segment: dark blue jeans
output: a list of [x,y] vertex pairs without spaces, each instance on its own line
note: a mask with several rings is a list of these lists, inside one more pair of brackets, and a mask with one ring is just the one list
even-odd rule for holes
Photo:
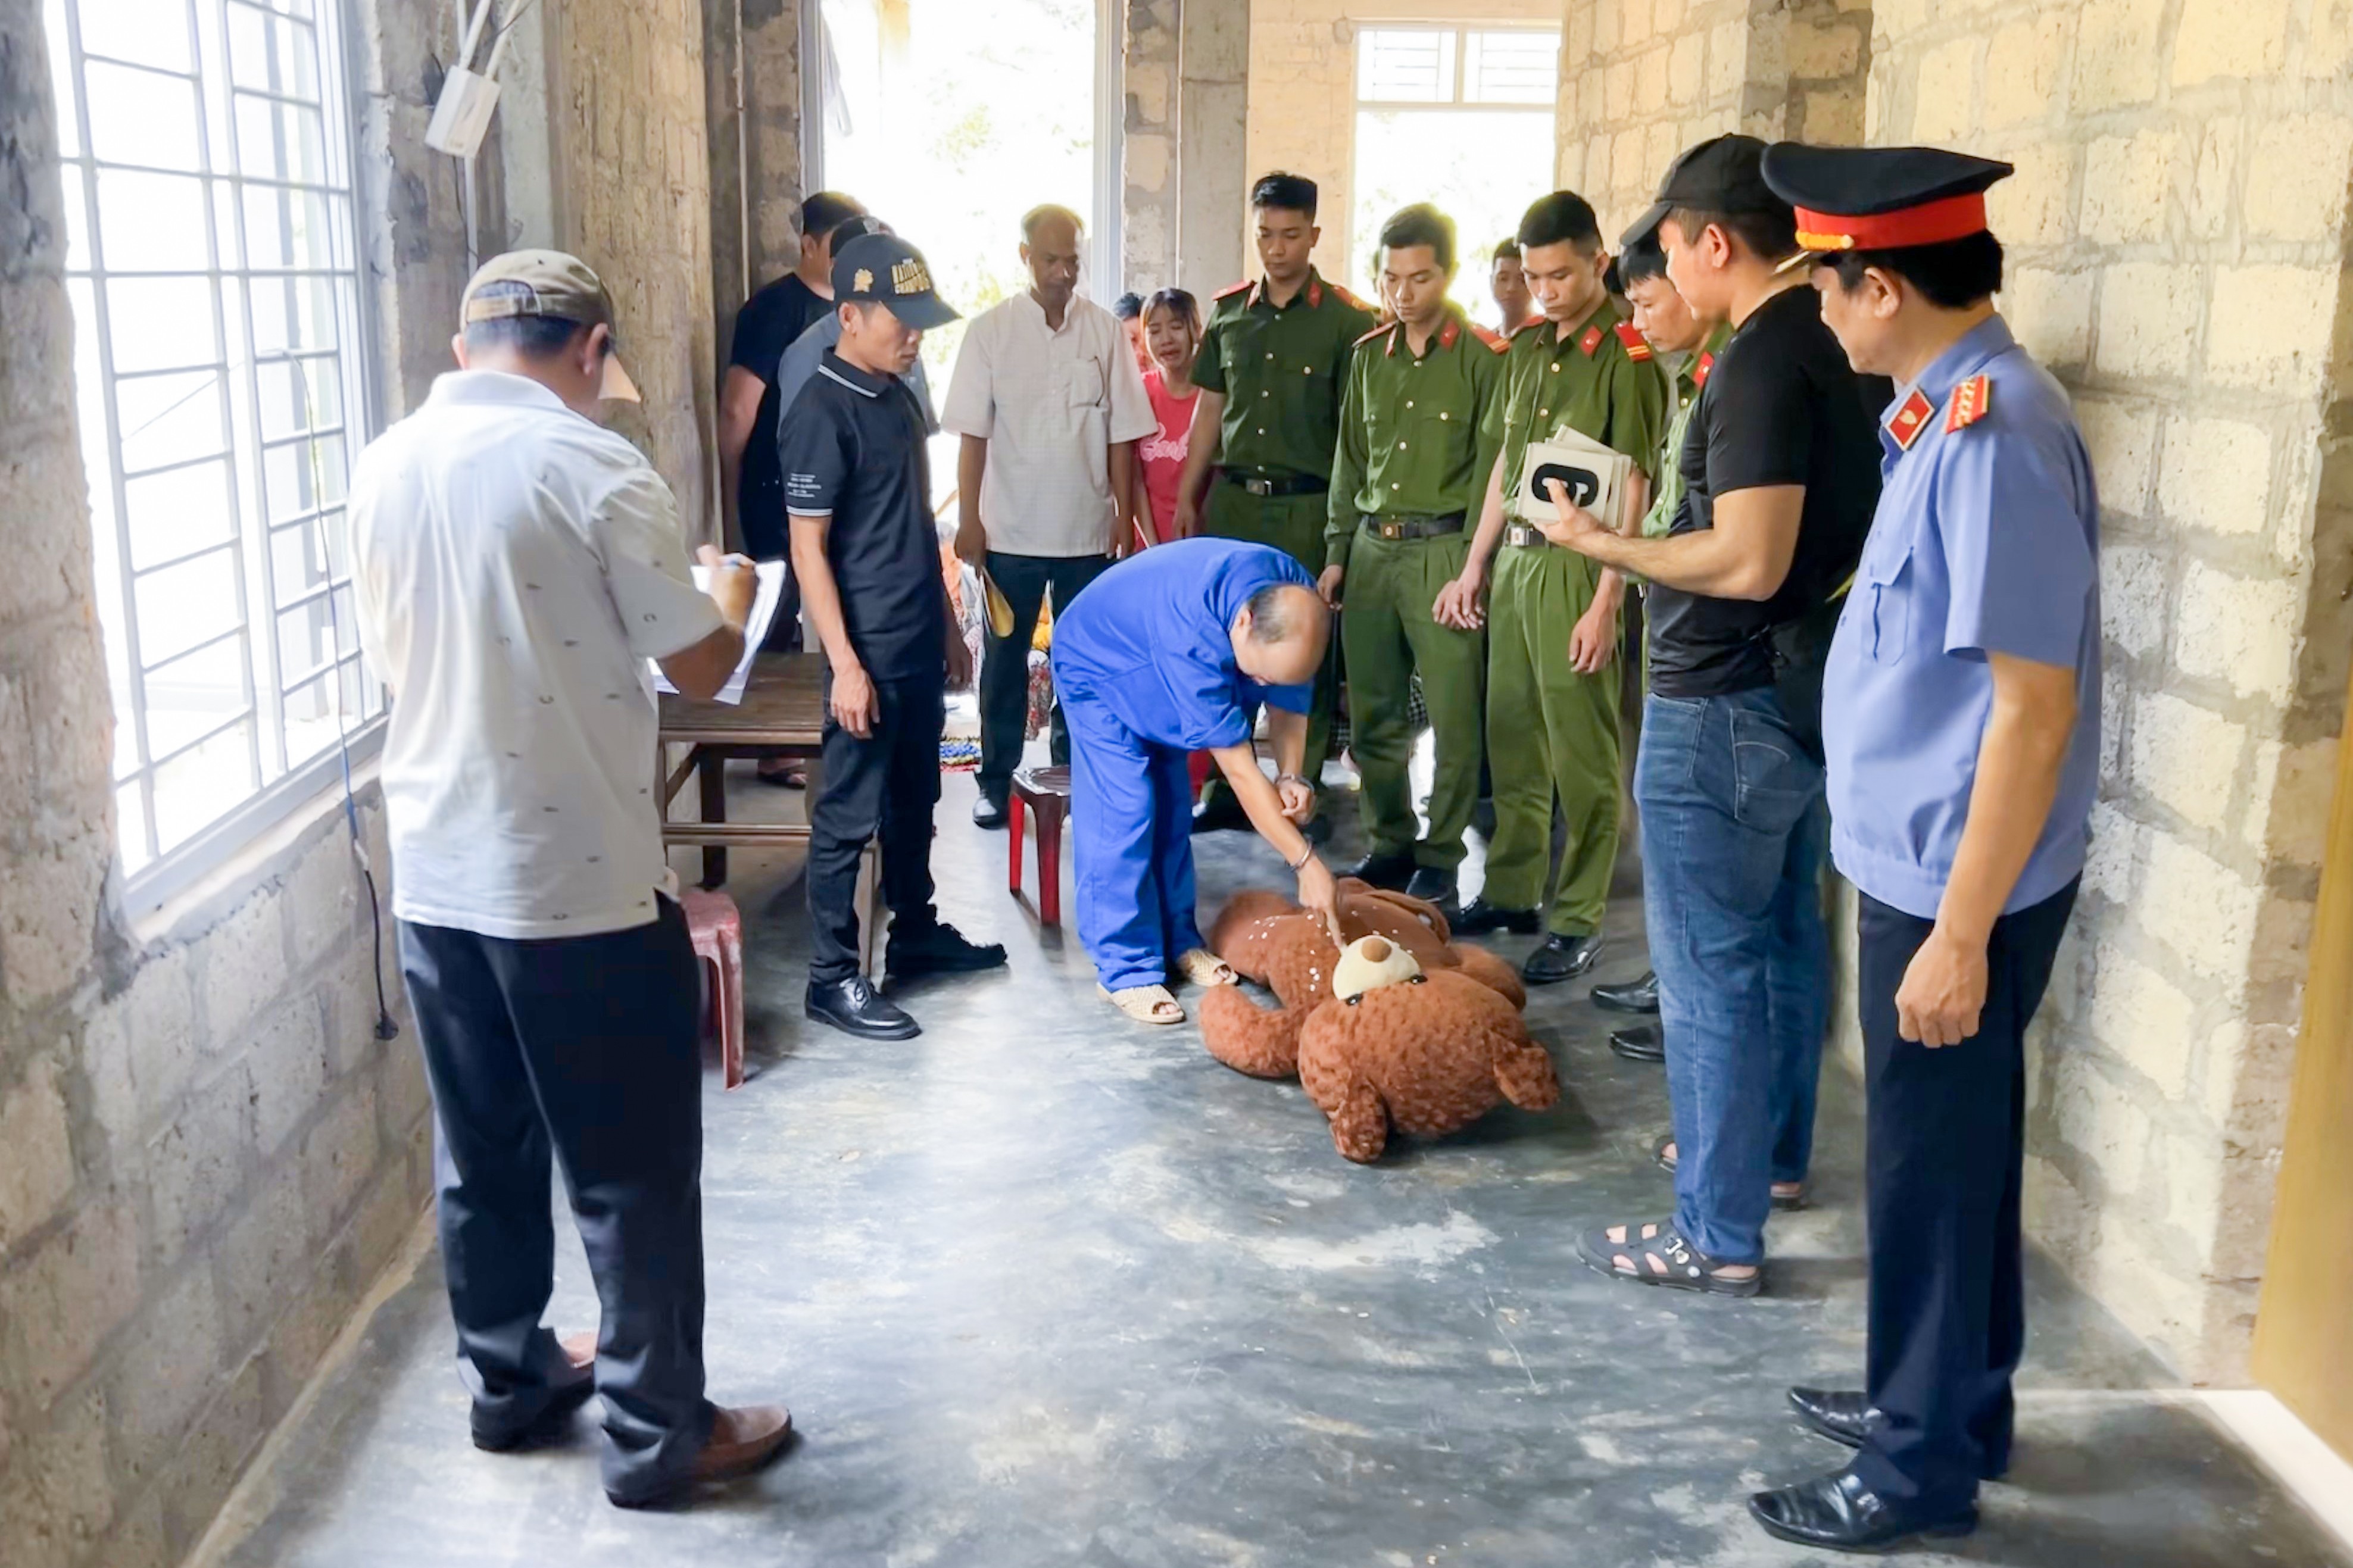
[[1699,1250],[1727,1264],[1760,1264],[1772,1182],[1803,1181],[1808,1169],[1821,1047],[1828,1019],[1831,970],[1820,883],[1829,829],[1821,771],[1792,737],[1770,688],[1705,699],[1648,697],[1634,790],[1640,805],[1650,952],[1658,979],[1677,1157],[1677,1222]]

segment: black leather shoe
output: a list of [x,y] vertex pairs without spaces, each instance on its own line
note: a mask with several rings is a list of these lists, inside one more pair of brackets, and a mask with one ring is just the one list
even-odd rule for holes
[[976,944],[965,938],[953,925],[942,921],[923,928],[905,931],[893,925],[886,951],[885,972],[892,982],[937,973],[968,973],[1001,966],[1006,963],[1007,952],[1002,943]]
[[1789,1389],[1787,1397],[1801,1423],[1818,1434],[1851,1448],[1861,1448],[1880,1414],[1870,1406],[1866,1394],[1853,1391],[1830,1391],[1800,1386]]
[[1452,869],[1427,866],[1415,868],[1403,889],[1407,896],[1447,908],[1454,906],[1458,894],[1456,873]]
[[920,1026],[911,1016],[876,993],[863,975],[855,975],[847,980],[828,984],[810,984],[804,1005],[807,1017],[863,1038],[893,1040],[910,1038],[921,1033]]
[[1008,811],[1006,801],[992,796],[984,790],[976,800],[972,814],[974,826],[985,829],[997,829],[1007,826]]
[[1845,1552],[1876,1552],[1915,1535],[1957,1537],[1975,1531],[1978,1514],[1973,1502],[1936,1511],[1895,1504],[1875,1493],[1849,1469],[1750,1496],[1747,1506],[1753,1518],[1770,1535],[1790,1542]]
[[1357,878],[1379,889],[1404,889],[1416,872],[1417,868],[1411,852],[1390,853],[1371,852],[1336,870],[1336,876]]
[[1193,833],[1245,829],[1250,826],[1247,815],[1231,791],[1222,789],[1194,808],[1191,827]]
[[1521,978],[1528,984],[1546,984],[1569,980],[1587,973],[1598,957],[1604,942],[1600,934],[1597,932],[1576,936],[1552,934],[1531,953],[1521,968]]
[[1507,909],[1491,903],[1482,895],[1449,922],[1454,934],[1480,934],[1501,931],[1522,934],[1533,933],[1540,927],[1537,910]]
[[1627,1014],[1656,1016],[1660,1011],[1658,979],[1654,971],[1649,971],[1634,983],[1615,984],[1597,984],[1591,989],[1590,998],[1596,1005],[1605,1010]]
[[1662,1063],[1665,1056],[1662,1031],[1653,1025],[1636,1025],[1621,1030],[1613,1031],[1609,1037],[1609,1047],[1613,1053],[1627,1060],[1649,1063]]

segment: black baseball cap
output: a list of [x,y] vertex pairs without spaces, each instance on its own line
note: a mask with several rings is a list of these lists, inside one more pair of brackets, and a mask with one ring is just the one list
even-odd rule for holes
[[865,235],[889,232],[889,226],[883,220],[870,214],[859,213],[846,218],[826,233],[826,243],[836,251]]
[[894,234],[867,234],[835,248],[831,278],[837,302],[878,303],[888,306],[901,323],[918,330],[931,330],[959,319],[959,314],[938,298],[923,253]]
[[1669,213],[1679,208],[1731,215],[1745,213],[1788,214],[1791,206],[1773,192],[1761,173],[1767,143],[1753,136],[1730,132],[1694,145],[1673,160],[1657,193],[1656,201],[1622,237],[1621,247],[1652,236]]

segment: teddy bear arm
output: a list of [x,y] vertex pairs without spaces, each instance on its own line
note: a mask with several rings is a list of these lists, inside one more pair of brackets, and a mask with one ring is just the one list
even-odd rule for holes
[[1515,1008],[1525,1007],[1526,993],[1514,968],[1508,962],[1483,947],[1465,943],[1454,945],[1451,950],[1458,958],[1460,972],[1501,995]]
[[1377,1088],[1363,1079],[1351,1079],[1329,1117],[1334,1142],[1338,1152],[1352,1163],[1369,1163],[1378,1160],[1385,1149],[1389,1122],[1388,1112]]
[[1212,1056],[1222,1064],[1250,1076],[1271,1079],[1290,1078],[1297,1069],[1301,1014],[1293,1009],[1270,1010],[1260,1007],[1238,988],[1219,985],[1206,992],[1198,1005],[1203,1041]]
[[1493,1070],[1495,1080],[1505,1100],[1517,1108],[1529,1110],[1546,1110],[1556,1105],[1561,1092],[1553,1061],[1545,1050],[1524,1038],[1516,1040],[1497,1037]]

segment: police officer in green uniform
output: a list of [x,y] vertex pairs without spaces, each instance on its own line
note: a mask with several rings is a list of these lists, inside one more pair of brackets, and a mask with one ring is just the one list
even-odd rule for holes
[[[1487,472],[1479,467],[1483,416],[1501,383],[1507,340],[1473,324],[1446,298],[1456,263],[1454,224],[1431,205],[1417,204],[1394,215],[1380,232],[1382,292],[1398,318],[1359,339],[1346,380],[1332,477],[1321,588],[1329,603],[1348,606],[1342,621],[1353,755],[1360,773],[1367,854],[1343,873],[1450,906],[1479,788],[1486,651],[1482,631],[1440,625],[1432,614],[1438,593],[1460,574],[1469,546],[1468,521],[1483,494]],[[1435,770],[1427,837],[1419,836],[1408,773],[1414,736],[1408,715],[1410,682],[1418,672],[1434,734]]]
[[[1557,191],[1530,206],[1518,230],[1525,270],[1545,316],[1514,334],[1505,363],[1505,381],[1483,424],[1490,477],[1480,525],[1461,574],[1440,594],[1438,617],[1452,626],[1480,625],[1482,612],[1489,630],[1488,733],[1496,819],[1482,895],[1453,924],[1459,931],[1549,930],[1521,971],[1528,984],[1557,983],[1585,973],[1599,953],[1601,921],[1620,838],[1619,574],[1553,545],[1534,527],[1505,520],[1505,495],[1519,484],[1525,447],[1567,427],[1633,458],[1639,474],[1621,504],[1639,520],[1667,422],[1668,384],[1649,346],[1605,291],[1608,258],[1591,206],[1577,194]],[[1555,802],[1566,820],[1567,841],[1556,875],[1549,858]]]
[[[1672,416],[1660,457],[1651,502],[1640,529],[1647,539],[1669,534],[1684,490],[1678,458],[1700,393],[1732,331],[1726,321],[1710,326],[1697,318],[1666,275],[1664,253],[1658,242],[1659,218],[1649,215],[1622,238],[1618,266],[1636,326],[1657,354],[1674,356]],[[1641,1015],[1659,1013],[1656,973],[1647,973],[1634,982],[1593,986],[1592,1000],[1605,1010]],[[1655,1025],[1639,1024],[1610,1033],[1609,1045],[1614,1053],[1630,1059],[1657,1063],[1664,1058],[1662,1037]],[[1636,686],[1646,689],[1640,639],[1629,643]]]
[[[1376,324],[1375,312],[1345,289],[1319,278],[1309,258],[1321,232],[1315,223],[1317,186],[1305,177],[1274,172],[1256,182],[1250,196],[1263,278],[1233,285],[1218,294],[1191,375],[1199,395],[1178,495],[1176,530],[1181,538],[1204,532],[1284,549],[1313,574],[1324,565],[1324,534],[1343,385],[1355,342]],[[1316,685],[1303,771],[1310,784],[1318,784],[1330,737],[1336,680],[1329,664]],[[1196,820],[1196,829],[1249,826],[1231,793],[1213,779]],[[1212,464],[1218,474],[1202,499]]]

